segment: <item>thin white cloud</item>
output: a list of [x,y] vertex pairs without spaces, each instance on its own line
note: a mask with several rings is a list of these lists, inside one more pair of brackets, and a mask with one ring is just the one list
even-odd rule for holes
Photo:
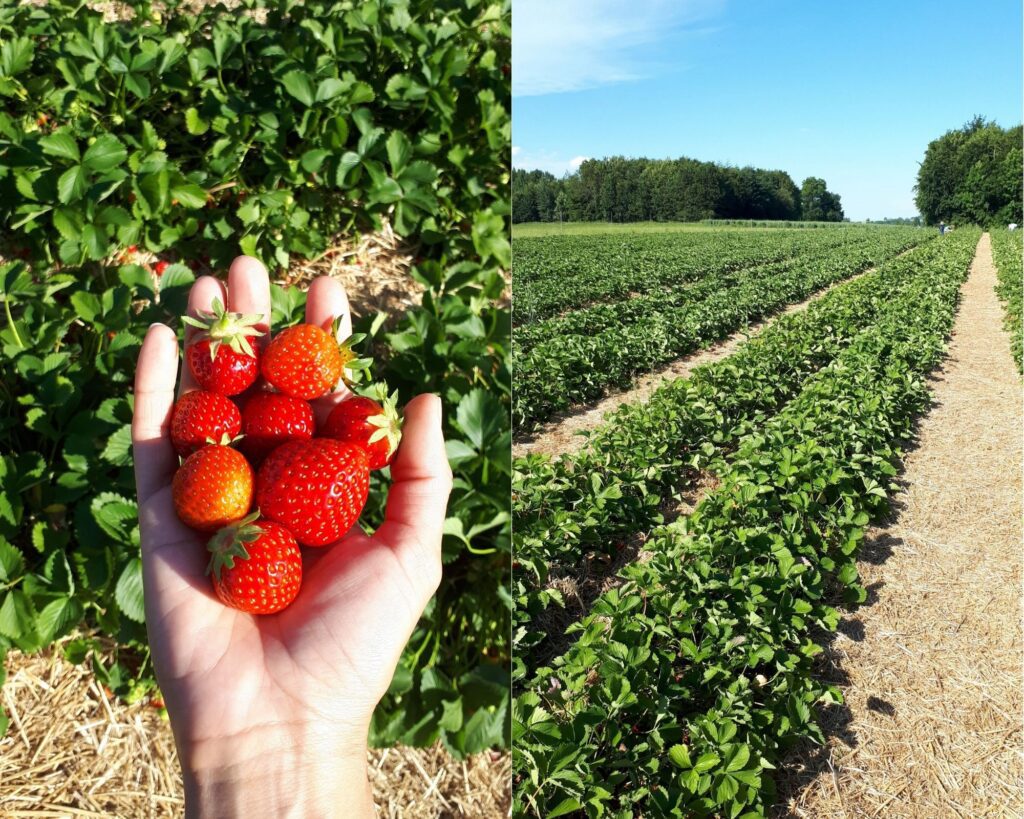
[[513,146],[511,150],[511,154],[513,158],[517,156],[521,153],[521,147],[519,146]]
[[576,156],[568,159],[563,156],[547,151],[532,152],[524,151],[520,148],[513,148],[513,167],[525,170],[544,170],[560,178],[567,174],[575,172],[583,162],[590,158],[585,156]]
[[580,90],[645,77],[651,70],[642,49],[686,29],[694,33],[706,33],[706,29],[698,29],[697,24],[721,12],[725,0],[532,0],[516,0],[513,15],[513,57],[512,78],[513,96],[532,96]]

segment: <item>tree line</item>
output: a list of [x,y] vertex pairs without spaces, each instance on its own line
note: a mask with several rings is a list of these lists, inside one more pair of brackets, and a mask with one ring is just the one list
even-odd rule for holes
[[592,221],[626,222],[645,221],[696,221],[714,219],[842,221],[844,216],[839,195],[828,190],[825,180],[810,176],[798,188],[787,172],[749,167],[739,168],[685,158],[667,160],[612,158],[585,160],[576,172],[559,179],[546,171],[514,169],[512,182],[513,222]]
[[917,176],[916,203],[927,224],[950,223],[973,223],[985,226],[993,224],[1022,223],[1024,160],[1022,156],[1022,126],[1005,129],[980,117],[975,118],[959,129],[951,130],[928,145]]

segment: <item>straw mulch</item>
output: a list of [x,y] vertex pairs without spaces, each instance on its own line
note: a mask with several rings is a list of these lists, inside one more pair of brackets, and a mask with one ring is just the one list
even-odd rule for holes
[[[111,696],[96,682],[88,663],[76,666],[64,660],[62,644],[32,657],[13,651],[7,661],[8,678],[2,690],[2,703],[12,722],[6,736],[0,739],[0,817],[93,817],[133,819],[182,816],[184,807],[180,774],[169,724],[148,700],[130,706]],[[484,753],[460,762],[437,746],[424,749],[400,747],[369,752],[368,767],[379,814],[384,817],[501,817],[509,814],[511,769],[508,754]]]
[[[417,248],[395,235],[388,221],[384,218],[381,230],[349,238],[342,236],[335,237],[329,249],[312,260],[295,259],[287,271],[272,271],[272,276],[279,284],[306,290],[313,279],[326,275],[337,280],[345,287],[353,314],[356,318],[380,312],[389,315],[388,323],[392,324],[405,312],[420,305],[425,287],[409,274],[417,256]],[[131,262],[152,270],[161,256],[142,249],[129,253],[125,250],[109,260],[110,265]],[[227,272],[199,265],[195,269],[196,275],[211,275],[223,278]],[[154,284],[160,284],[154,273]],[[177,261],[171,255],[167,261]]]
[[847,702],[825,714],[827,747],[805,749],[784,766],[790,777],[780,785],[788,816],[828,819],[832,817],[1024,817],[1022,666],[1022,396],[995,294],[988,235],[982,239],[962,300],[947,359],[932,381],[935,405],[921,422],[918,446],[907,456],[902,490],[892,524],[870,531],[859,570],[871,594],[865,607],[847,617],[827,655],[825,674],[845,691]]
[[424,287],[409,274],[416,257],[416,247],[406,243],[394,234],[389,222],[385,219],[380,231],[365,234],[352,239],[336,238],[330,249],[314,260],[295,262],[280,283],[305,288],[315,277],[329,276],[338,280],[346,287],[355,316],[367,315],[374,312],[384,312],[394,317],[420,304]]

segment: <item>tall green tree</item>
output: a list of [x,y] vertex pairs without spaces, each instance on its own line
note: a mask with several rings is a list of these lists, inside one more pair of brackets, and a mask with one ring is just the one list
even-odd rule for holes
[[803,183],[800,191],[800,195],[802,219],[806,221],[842,221],[844,216],[839,195],[828,191],[825,179],[814,177],[808,177]]
[[918,173],[916,190],[916,203],[927,224],[942,222],[969,222],[984,225],[1022,221],[1024,162],[1022,158],[1022,126],[1006,129],[979,116],[957,129],[951,130],[928,145]]
[[[712,218],[796,220],[801,218],[801,192],[787,172],[749,167],[734,168],[688,158],[654,160],[616,156],[583,162],[576,173],[557,179],[546,171],[513,171],[513,222],[560,220],[629,222],[636,221],[695,221]],[[843,218],[837,197],[825,191],[820,198],[825,211],[833,212],[836,220]]]

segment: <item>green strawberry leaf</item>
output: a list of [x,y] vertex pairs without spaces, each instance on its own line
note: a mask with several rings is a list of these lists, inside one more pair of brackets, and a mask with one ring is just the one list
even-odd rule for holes
[[141,560],[137,558],[130,561],[124,568],[117,582],[115,595],[118,605],[123,613],[132,620],[140,623],[145,622],[142,570]]

